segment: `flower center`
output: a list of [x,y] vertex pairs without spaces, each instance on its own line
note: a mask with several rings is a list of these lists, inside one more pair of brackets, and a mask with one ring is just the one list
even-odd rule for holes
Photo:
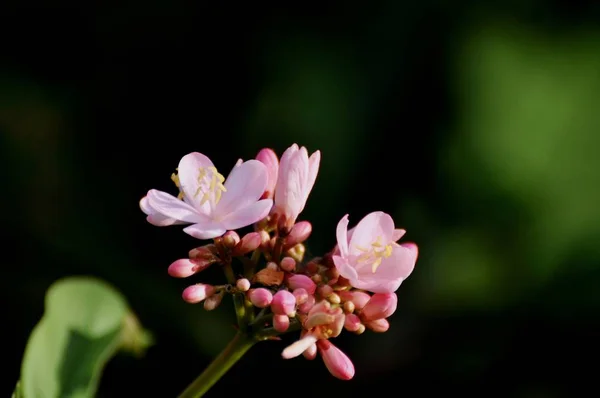
[[[219,173],[215,166],[209,167],[200,167],[197,176],[198,187],[193,196],[195,198],[202,194],[200,205],[202,205],[210,200],[212,204],[217,204],[220,200],[223,192],[228,191],[223,184],[225,177]],[[173,173],[171,177],[172,180],[180,191],[178,197],[179,199],[183,199],[184,195],[183,191],[181,189],[181,185],[179,177],[176,173]]]
[[358,246],[354,246],[358,249],[364,253],[358,257],[357,262],[365,264],[371,264],[372,273],[375,273],[377,269],[381,264],[382,260],[391,256],[393,248],[391,244],[384,245],[381,241],[381,236],[378,236],[376,240],[372,242],[370,248],[366,248]]

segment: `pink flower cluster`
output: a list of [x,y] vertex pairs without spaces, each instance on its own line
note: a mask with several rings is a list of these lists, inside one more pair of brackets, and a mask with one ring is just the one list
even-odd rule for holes
[[[180,192],[177,197],[152,189],[139,203],[150,224],[159,226],[190,224],[183,231],[194,237],[213,241],[190,251],[187,257],[173,262],[168,269],[169,275],[179,278],[191,277],[215,263],[223,267],[228,283],[217,286],[199,283],[187,287],[183,292],[183,299],[190,303],[203,303],[205,309],[212,310],[219,305],[226,294],[233,294],[240,329],[259,340],[275,339],[285,332],[300,331],[300,339],[283,350],[282,357],[288,359],[302,355],[313,360],[319,353],[331,375],[348,381],[354,374],[354,367],[350,359],[330,341],[345,331],[360,334],[366,331],[385,332],[391,327],[387,319],[396,311],[397,301],[396,290],[411,273],[417,260],[417,246],[412,243],[396,243],[406,232],[396,228],[390,215],[379,211],[368,214],[349,230],[349,218],[346,214],[339,222],[336,230],[337,244],[329,253],[305,261],[305,243],[313,230],[310,222],[297,220],[305,205],[317,177],[320,161],[319,150],[309,156],[306,148],[294,144],[284,152],[280,160],[272,149],[262,149],[254,160],[238,161],[226,179],[216,169],[210,159],[198,152],[184,156],[172,178]],[[241,236],[234,230],[253,225],[253,230]]]

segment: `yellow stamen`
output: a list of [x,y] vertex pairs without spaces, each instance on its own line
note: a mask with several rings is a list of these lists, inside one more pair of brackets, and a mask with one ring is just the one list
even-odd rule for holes
[[200,205],[204,204],[212,198],[215,205],[219,202],[222,196],[222,193],[227,191],[223,183],[225,181],[225,177],[217,171],[216,167],[212,166],[207,168],[203,167],[200,167],[197,179],[199,185],[193,197],[196,197],[201,194],[202,194]]
[[383,245],[381,236],[378,236],[376,240],[372,242],[370,248],[366,248],[355,245],[356,249],[363,252],[357,259],[358,262],[365,263],[371,263],[371,269],[374,274],[378,268],[381,264],[383,259],[391,256],[392,254],[393,248],[391,244]]

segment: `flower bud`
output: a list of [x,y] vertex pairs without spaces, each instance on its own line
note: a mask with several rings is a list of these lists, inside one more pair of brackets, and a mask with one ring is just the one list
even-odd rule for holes
[[213,310],[219,306],[222,301],[224,294],[222,291],[220,294],[216,294],[207,298],[204,302],[204,309],[208,311],[209,311]]
[[300,305],[305,303],[308,299],[309,295],[307,291],[303,288],[297,288],[292,292],[296,300],[297,305]]
[[296,303],[296,299],[293,294],[286,290],[279,290],[273,297],[271,305],[271,309],[274,314],[281,315],[287,315],[291,317],[295,316]]
[[281,260],[280,265],[283,271],[292,272],[295,270],[296,265],[296,261],[291,257],[285,257]]
[[266,269],[273,270],[273,271],[277,271],[279,270],[279,266],[274,262],[268,262],[266,265]]
[[260,150],[255,159],[263,163],[266,167],[267,171],[267,185],[261,199],[272,199],[274,195],[275,187],[277,182],[279,166],[279,162],[278,158],[276,154],[273,150],[268,148],[263,148],[265,149]]
[[291,276],[287,279],[287,284],[291,291],[300,288],[305,289],[310,295],[314,294],[317,286],[316,285],[311,278],[305,275],[300,274],[296,274]]
[[261,244],[262,240],[261,233],[257,232],[250,232],[242,237],[241,239],[234,248],[232,252],[232,256],[239,256],[244,255],[248,253],[257,249]]
[[340,350],[328,340],[318,340],[316,344],[326,366],[330,373],[335,377],[342,380],[349,380],[353,378],[355,372],[354,367],[350,359]]
[[283,315],[275,314],[273,317],[273,326],[275,330],[281,333],[286,332],[289,327],[290,323],[290,319],[287,315]]
[[395,293],[375,293],[360,312],[361,318],[365,321],[369,321],[388,317],[394,313],[397,307],[397,297]]
[[247,296],[253,305],[259,308],[265,308],[269,306],[273,300],[273,296],[271,292],[267,289],[263,288],[257,288],[255,289],[251,289],[247,292]]
[[359,335],[365,332],[366,328],[364,324],[360,324],[358,330],[355,331],[355,334]]
[[268,232],[264,230],[260,230],[259,233],[261,238],[261,242],[260,246],[263,248],[269,248],[269,246],[271,238]]
[[353,302],[351,301],[346,301],[345,303],[344,301],[343,308],[344,312],[348,313],[349,314],[354,312],[355,308],[355,306]]
[[365,326],[374,332],[385,332],[389,329],[390,325],[388,320],[383,318],[374,320],[365,323]]
[[189,251],[188,257],[193,261],[208,262],[213,263],[219,261],[218,254],[217,256],[218,251],[215,244],[208,244],[203,246],[195,248]]
[[298,305],[298,311],[302,313],[307,313],[312,309],[316,302],[315,296],[309,294],[306,299],[307,300],[303,303]]
[[361,322],[358,316],[354,314],[348,314],[345,316],[345,320],[344,325],[345,329],[351,332],[355,332],[360,328],[361,324]]
[[236,281],[236,286],[239,291],[244,292],[248,291],[250,288],[251,284],[249,280],[245,278],[241,278]]
[[233,249],[240,241],[240,238],[237,232],[230,230],[225,233],[222,237],[222,245],[229,249]]
[[212,263],[201,263],[187,259],[179,259],[172,263],[168,268],[168,274],[173,277],[180,278],[185,278],[195,274],[207,268]]
[[312,231],[312,226],[310,222],[306,221],[300,221],[293,226],[290,232],[285,239],[285,247],[292,247],[300,243],[303,243],[310,235]]
[[371,297],[368,293],[360,291],[341,291],[337,293],[341,297],[342,301],[351,301],[354,305],[356,310],[361,310],[371,298]]
[[214,286],[206,284],[199,283],[188,287],[183,291],[182,296],[183,300],[189,303],[198,303],[210,297],[215,293],[216,289]]
[[327,285],[323,285],[318,287],[317,292],[320,297],[324,299],[328,297],[329,295],[333,293],[333,289],[331,286]]
[[340,304],[341,302],[340,296],[339,295],[335,293],[331,293],[331,294],[327,296],[327,300],[333,304]]

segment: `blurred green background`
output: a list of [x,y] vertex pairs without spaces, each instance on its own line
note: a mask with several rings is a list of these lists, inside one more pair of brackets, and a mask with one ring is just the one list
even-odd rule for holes
[[[181,1],[126,1],[102,6],[58,1],[46,6],[3,6],[0,15],[0,138],[2,265],[0,300],[4,307],[3,360],[9,364],[0,385],[4,397],[13,390],[28,335],[42,314],[44,293],[52,282],[66,275],[94,275],[121,289],[144,326],[154,332],[156,343],[141,361],[122,354],[112,360],[104,372],[98,397],[177,396],[234,334],[234,314],[228,301],[211,314],[180,299],[181,290],[193,282],[167,277],[167,266],[201,243],[182,233],[180,227],[159,228],[149,225],[137,204],[151,187],[175,193],[170,177],[182,155],[196,150],[208,155],[221,170],[228,171],[238,158],[250,159],[265,145],[281,152],[294,142],[322,152],[321,171],[301,219],[311,220],[314,232],[307,244],[311,254],[320,255],[335,245],[335,225],[348,212],[352,223],[375,209],[389,212],[421,250],[415,271],[399,290],[399,307],[386,334],[342,335],[334,342],[355,361],[356,379],[345,383],[330,377],[321,361],[280,360],[280,351],[298,336],[258,345],[206,395],[214,397],[238,391],[268,393],[302,392],[311,396],[356,395],[363,391],[393,391],[404,397],[454,393],[470,396],[571,397],[594,387],[600,307],[600,107],[600,3],[538,0],[494,2],[390,1],[270,3],[244,5]],[[219,280],[218,270],[210,270],[196,280]]]

